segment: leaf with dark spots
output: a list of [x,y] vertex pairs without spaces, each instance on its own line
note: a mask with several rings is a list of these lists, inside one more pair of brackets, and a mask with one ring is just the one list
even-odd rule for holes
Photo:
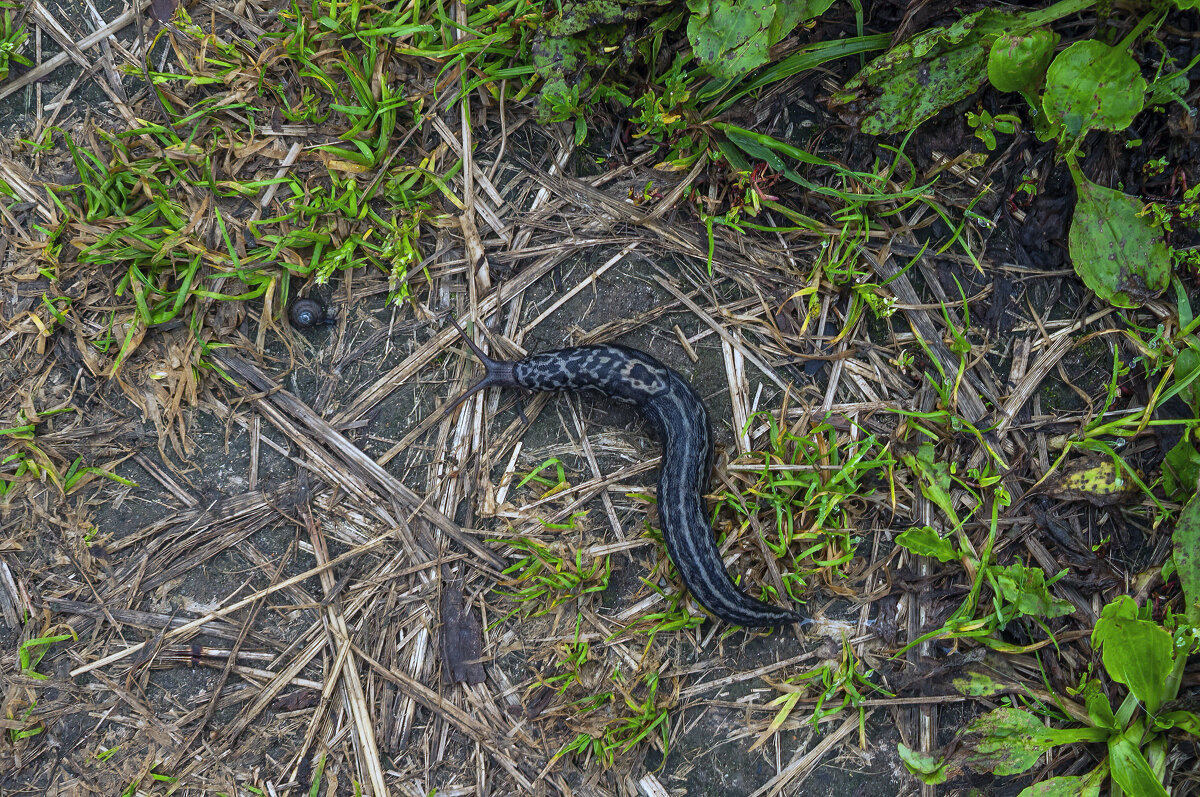
[[1089,129],[1120,130],[1127,128],[1143,107],[1146,84],[1137,63],[1127,51],[1092,39],[1074,43],[1055,57],[1046,74],[1046,85],[1042,103],[1045,113],[1051,122],[1062,125],[1071,136],[1081,136]]
[[553,37],[569,36],[585,32],[598,26],[618,23],[632,18],[638,14],[636,4],[619,3],[615,0],[584,0],[584,2],[562,3],[562,14],[547,21],[545,27],[547,34]]
[[1104,738],[1105,731],[1090,728],[1061,730],[1047,727],[1042,719],[1023,709],[1004,707],[978,717],[967,726],[961,739],[963,756],[969,766],[978,771],[988,771],[1000,775],[1015,774],[1029,770],[1045,752],[1054,746],[1073,743],[1097,741]]
[[1137,198],[1093,183],[1084,176],[1072,158],[1069,163],[1077,187],[1078,199],[1069,234],[1069,250],[1075,271],[1088,287],[1103,299],[1118,307],[1134,308],[1159,295],[1168,285],[1171,273],[1170,253],[1161,233],[1143,211],[1143,202]]
[[1137,486],[1122,469],[1117,466],[1110,458],[1098,455],[1093,455],[1076,460],[1066,465],[1061,473],[1047,482],[1045,489],[1046,494],[1064,500],[1085,500],[1096,506],[1106,506],[1129,502],[1137,493]]
[[872,61],[831,98],[831,107],[847,121],[858,125],[863,132],[874,135],[899,132],[914,128],[944,108],[969,96],[983,84],[987,75],[985,68],[992,42],[1017,18],[997,11],[984,10],[963,18],[953,25],[924,31]]
[[[583,0],[579,2],[563,1],[560,14],[545,21],[532,43],[531,54],[534,70],[544,81],[540,91],[539,116],[543,122],[565,121],[572,118],[577,120],[577,137],[586,135],[586,126],[579,128],[581,114],[591,94],[602,89],[611,93],[624,91],[613,75],[632,61],[635,23],[668,0]],[[598,86],[596,77],[603,73],[610,78]]]

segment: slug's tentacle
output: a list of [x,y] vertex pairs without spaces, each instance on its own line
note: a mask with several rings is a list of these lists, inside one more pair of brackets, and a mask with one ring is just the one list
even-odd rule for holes
[[440,411],[443,416],[452,412],[470,398],[481,391],[493,386],[510,387],[519,385],[513,378],[514,363],[507,361],[498,361],[491,358],[471,339],[455,319],[451,317],[450,321],[476,357],[485,366],[485,375],[477,381]]
[[711,430],[703,400],[681,375],[640,350],[614,345],[589,345],[536,354],[516,362],[496,361],[485,355],[451,318],[451,322],[486,368],[485,376],[447,407],[448,413],[477,392],[492,386],[515,386],[535,391],[596,390],[616,400],[634,405],[655,430],[664,445],[657,495],[662,528],[668,551],[687,589],[707,611],[729,622],[746,627],[770,627],[808,621],[798,613],[759,601],[740,590],[726,571],[702,499],[708,488],[713,449]]

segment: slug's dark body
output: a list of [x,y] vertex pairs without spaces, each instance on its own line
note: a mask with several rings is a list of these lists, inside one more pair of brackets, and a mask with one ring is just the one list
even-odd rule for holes
[[642,351],[615,345],[581,346],[532,355],[515,363],[490,360],[467,338],[468,343],[487,368],[486,376],[452,405],[489,386],[519,387],[534,391],[596,390],[612,398],[635,406],[657,433],[664,446],[657,495],[663,533],[669,553],[690,593],[712,614],[731,623],[749,627],[771,627],[801,621],[801,615],[754,599],[739,589],[726,572],[701,497],[707,492],[713,454],[712,436],[706,409],[699,395],[681,375]]

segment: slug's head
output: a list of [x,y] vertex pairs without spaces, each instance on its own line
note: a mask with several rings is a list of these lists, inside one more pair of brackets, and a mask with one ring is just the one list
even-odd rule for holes
[[455,319],[451,317],[450,321],[476,357],[485,366],[485,375],[455,399],[442,410],[442,414],[449,414],[467,400],[479,392],[493,386],[515,386],[512,362],[495,360],[486,355],[472,339],[465,332]]
[[299,328],[311,328],[316,326],[335,323],[335,319],[324,304],[314,298],[303,298],[292,301],[288,313],[291,324]]

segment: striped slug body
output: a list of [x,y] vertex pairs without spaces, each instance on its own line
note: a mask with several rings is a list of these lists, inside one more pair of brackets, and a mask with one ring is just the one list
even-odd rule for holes
[[640,350],[614,345],[589,345],[536,354],[515,362],[492,361],[463,333],[464,338],[487,369],[485,376],[448,407],[452,409],[475,392],[492,386],[519,387],[534,391],[597,391],[613,399],[633,405],[655,430],[664,447],[656,497],[668,552],[688,590],[703,607],[718,618],[745,627],[771,627],[806,621],[801,614],[759,601],[739,590],[726,571],[702,499],[708,488],[713,454],[712,436],[706,409],[699,395],[680,374]]

